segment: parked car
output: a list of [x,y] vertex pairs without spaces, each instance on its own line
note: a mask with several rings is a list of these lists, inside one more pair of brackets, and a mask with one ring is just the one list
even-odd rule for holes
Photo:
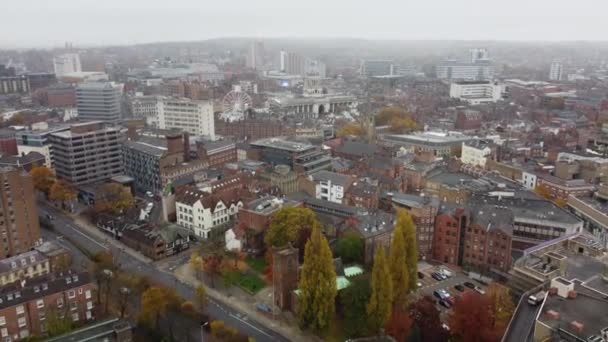
[[471,289],[475,289],[476,288],[475,284],[474,284],[470,282],[464,282],[463,285]]
[[444,267],[441,267],[439,271],[439,273],[449,278],[453,276],[453,273],[448,269]]
[[451,308],[451,304],[446,300],[440,300],[439,303],[440,305],[446,307],[444,308],[449,309]]
[[442,281],[443,279],[443,278],[439,273],[435,272],[433,274],[432,272],[432,276],[435,280],[439,281]]
[[474,290],[480,294],[483,295],[485,294],[485,292],[482,288],[478,287],[475,287]]
[[453,306],[454,305],[456,300],[455,299],[454,297],[449,297],[444,300],[446,301],[451,305]]
[[152,192],[148,191],[147,190],[146,195],[147,197],[152,198],[154,197],[154,194]]
[[434,296],[441,300],[445,300],[449,298],[450,298],[450,294],[444,289],[436,289],[433,293]]
[[464,292],[465,289],[463,285],[462,284],[458,284],[454,286],[455,289],[461,292]]
[[433,295],[437,298],[441,300],[443,299],[442,296],[441,292],[438,290],[440,289],[433,291]]
[[418,271],[417,274],[417,275],[419,279],[423,279],[424,278],[424,274],[422,272]]

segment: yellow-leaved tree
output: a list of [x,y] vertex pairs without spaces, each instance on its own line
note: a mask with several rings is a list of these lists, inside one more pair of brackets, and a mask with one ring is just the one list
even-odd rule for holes
[[284,208],[279,210],[273,218],[265,237],[266,246],[283,247],[290,243],[299,248],[303,248],[307,240],[310,233],[315,227],[319,227],[318,221],[313,211],[307,208],[293,207],[295,208]]
[[404,217],[401,213],[397,216],[397,221],[393,233],[393,237],[391,241],[389,258],[388,262],[391,278],[392,276],[393,298],[394,304],[404,304],[407,298],[409,291],[409,277],[408,266],[406,260],[406,250],[404,228],[405,224]]
[[401,228],[404,235],[405,245],[405,250],[406,254],[405,259],[409,276],[407,277],[409,294],[417,289],[417,273],[418,251],[416,236],[416,228],[410,214],[405,210],[399,210],[397,214],[397,225],[401,225]]
[[337,294],[336,279],[336,275],[334,267],[332,254],[327,240],[322,234],[318,224],[313,227],[311,235],[305,247],[304,259],[299,283],[298,306],[297,312],[300,325],[304,328],[308,328],[314,331],[320,331],[327,327],[333,320],[335,312],[335,299]]
[[33,184],[35,189],[40,191],[47,195],[48,195],[51,188],[55,182],[55,177],[51,170],[44,166],[36,166],[30,170],[30,175],[32,178]]
[[102,186],[97,196],[96,200],[95,207],[98,212],[104,212],[116,215],[121,214],[126,210],[132,208],[134,204],[134,200],[129,188],[128,188],[116,183],[110,183]]
[[386,258],[384,248],[378,247],[374,257],[374,263],[372,271],[371,287],[372,291],[367,307],[367,313],[369,318],[370,330],[379,334],[391,315],[392,309],[393,296],[392,281],[388,264]]

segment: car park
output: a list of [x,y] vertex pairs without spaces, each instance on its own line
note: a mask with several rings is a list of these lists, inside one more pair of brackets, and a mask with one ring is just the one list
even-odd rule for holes
[[470,282],[464,282],[463,285],[471,289],[475,289],[476,288],[475,284],[474,284]]
[[460,292],[464,292],[465,289],[463,285],[462,284],[458,284],[453,287]]

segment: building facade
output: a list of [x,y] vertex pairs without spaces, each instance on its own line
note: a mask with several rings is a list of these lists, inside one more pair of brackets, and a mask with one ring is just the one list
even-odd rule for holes
[[121,107],[121,88],[112,82],[92,82],[79,84],[76,90],[76,98],[78,113],[78,117],[83,121],[94,121],[117,122],[122,118]]
[[189,229],[198,237],[206,239],[210,237],[213,229],[223,226],[236,219],[239,209],[243,207],[243,203],[237,199],[231,199],[230,196],[223,196],[213,195],[195,190],[187,190],[176,196],[176,208],[177,224],[181,226]]
[[158,128],[163,129],[179,129],[194,135],[199,135],[204,136],[211,140],[215,140],[214,116],[213,113],[213,105],[211,101],[195,101],[184,98],[163,98],[161,107],[159,108],[158,119]]
[[51,133],[48,138],[51,145],[53,162],[57,176],[75,185],[79,185],[106,180],[123,173],[123,160],[121,144],[125,140],[120,128],[99,121],[72,125],[69,130]]
[[471,105],[477,105],[487,103],[494,103],[498,101],[502,98],[502,87],[496,83],[488,81],[459,81],[457,82],[453,82],[450,86],[450,97],[459,99],[468,103]]
[[82,69],[79,54],[75,53],[68,53],[60,55],[53,57],[53,64],[54,72],[57,77],[60,77],[66,74],[82,72]]
[[23,253],[28,251],[38,243],[40,239],[39,222],[32,178],[25,172],[8,167],[0,168],[0,180],[3,185],[0,189],[0,232],[3,237],[0,243],[0,259],[2,259]]

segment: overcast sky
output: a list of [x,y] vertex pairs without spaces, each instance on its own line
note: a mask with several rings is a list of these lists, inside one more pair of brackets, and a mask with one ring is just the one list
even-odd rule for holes
[[348,0],[0,0],[0,47],[38,47],[61,46],[67,40],[79,46],[142,43],[147,42],[199,40],[222,37],[343,37],[385,39],[523,40],[608,40],[608,1],[604,0]]

